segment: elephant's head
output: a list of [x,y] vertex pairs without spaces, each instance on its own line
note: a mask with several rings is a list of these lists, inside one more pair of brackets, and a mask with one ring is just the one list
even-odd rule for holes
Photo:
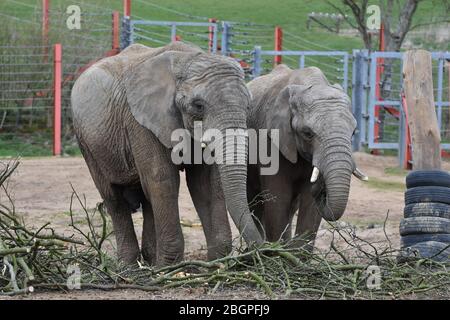
[[352,173],[363,179],[368,179],[357,169],[352,156],[351,141],[356,125],[356,121],[351,112],[350,102],[349,98],[339,85],[329,85],[321,72],[321,81],[307,81],[308,85],[291,84],[284,87],[276,98],[275,107],[266,114],[266,119],[270,128],[279,129],[280,139],[280,150],[284,157],[295,164],[299,155],[312,164],[313,168],[311,177],[312,191],[319,212],[324,219],[331,221],[339,219],[343,214],[347,204]]
[[[172,131],[180,128],[187,129],[192,133],[194,128],[194,121],[202,121],[203,130],[212,129],[217,129],[225,136],[226,129],[246,129],[247,112],[250,101],[250,95],[244,81],[244,74],[240,66],[230,58],[205,53],[195,50],[189,52],[175,51],[167,51],[156,56],[148,58],[143,57],[139,62],[132,66],[126,76],[125,83],[126,96],[131,112],[136,120],[143,126],[151,130],[167,148],[173,148],[174,144],[171,140]],[[261,243],[262,239],[252,219],[247,203],[246,190],[247,169],[246,160],[236,163],[228,163],[218,164],[221,182],[227,207],[234,222],[243,236],[247,243]],[[248,143],[245,137],[242,144],[232,151],[232,158],[246,159]],[[223,159],[227,159],[231,156],[224,150]]]

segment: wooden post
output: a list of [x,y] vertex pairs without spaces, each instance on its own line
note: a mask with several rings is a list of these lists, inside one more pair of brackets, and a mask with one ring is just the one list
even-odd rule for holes
[[62,70],[62,65],[61,67],[62,59],[62,48],[61,44],[55,44],[54,47],[54,99],[53,122],[53,155],[61,155],[61,92]]
[[[449,108],[444,108],[443,111],[442,118],[441,129],[443,129],[443,136],[440,138],[446,140],[450,138],[450,112]],[[447,59],[444,69],[444,74],[445,72],[445,68],[447,69],[448,81],[448,100],[446,101],[450,101],[450,61],[448,60]],[[446,150],[441,150],[441,157],[444,158],[450,158],[450,152]]]
[[408,124],[410,128],[413,150],[413,170],[418,170],[423,169],[428,170],[441,168],[440,135],[434,102],[431,54],[424,50],[411,50],[404,53],[403,74],[404,81],[403,84],[406,101],[408,108]]

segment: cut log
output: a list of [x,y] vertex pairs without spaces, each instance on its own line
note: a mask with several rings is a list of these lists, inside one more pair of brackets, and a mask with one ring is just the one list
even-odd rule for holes
[[410,129],[412,141],[413,155],[413,170],[423,170],[441,169],[440,134],[434,101],[431,54],[424,50],[411,50],[404,53],[403,74],[404,81],[403,86],[408,108],[408,122]]

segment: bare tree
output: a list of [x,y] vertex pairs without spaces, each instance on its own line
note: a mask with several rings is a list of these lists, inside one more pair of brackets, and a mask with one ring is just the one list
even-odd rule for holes
[[[449,14],[450,8],[450,0],[434,0],[433,2],[440,5],[445,8],[444,12],[440,12],[441,18],[437,17],[424,21],[413,24],[413,17],[418,8],[423,0],[378,0],[382,22],[384,27],[385,51],[399,51],[408,32],[419,27],[433,24],[446,23],[450,22]],[[375,42],[372,36],[373,31],[368,28],[367,20],[369,17],[367,13],[368,6],[374,4],[374,0],[327,0],[327,3],[345,17],[350,26],[357,29],[361,36],[367,50],[377,50],[378,36]],[[397,85],[392,83],[393,76],[394,62],[392,59],[384,59],[383,65],[384,69],[380,85],[381,89],[381,98],[388,99],[393,95],[398,97],[398,92],[392,89]],[[383,109],[379,113],[380,127],[379,135],[383,137],[385,110]],[[443,114],[445,124],[450,122],[450,115],[448,111]]]
[[[443,13],[443,18],[420,23],[413,25],[412,21],[414,14],[419,6],[419,4],[426,0],[379,0],[379,4],[381,11],[381,20],[384,26],[385,51],[399,51],[406,36],[409,31],[420,26],[450,22],[448,15],[449,7],[449,0],[444,0],[435,1],[445,4],[445,13]],[[374,49],[374,45],[371,36],[371,32],[367,26],[367,7],[370,5],[369,0],[342,0],[338,2],[328,0],[328,4],[344,16],[347,22],[354,28],[358,30],[364,42],[365,47],[370,50]]]

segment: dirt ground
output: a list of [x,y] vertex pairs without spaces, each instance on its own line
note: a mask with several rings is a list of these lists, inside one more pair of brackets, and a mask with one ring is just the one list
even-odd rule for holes
[[[53,157],[46,158],[22,159],[18,169],[10,181],[9,187],[15,202],[16,211],[23,215],[27,224],[38,227],[50,221],[58,232],[69,232],[69,205],[72,192],[71,184],[80,195],[85,195],[87,208],[94,208],[101,199],[95,187],[83,158],[75,157],[65,158]],[[360,169],[370,177],[370,182],[364,183],[353,177],[350,196],[346,212],[341,220],[356,226],[358,236],[370,242],[385,240],[383,225],[388,211],[389,214],[385,230],[394,247],[399,247],[398,228],[403,209],[404,173],[393,168],[397,167],[397,157],[375,156],[363,153],[356,153],[355,158]],[[176,291],[150,293],[134,290],[107,292],[91,290],[66,294],[46,293],[37,293],[28,297],[36,299],[90,299],[94,298],[121,299],[160,299],[181,298],[185,299],[218,298],[231,299],[254,298],[263,298],[261,292],[241,291],[238,295],[231,290],[208,296],[202,289],[176,289]],[[204,235],[185,183],[184,176],[181,180],[179,203],[181,220],[183,224],[186,257],[206,259],[206,245]],[[327,248],[328,242],[323,222],[316,243],[318,248]],[[137,234],[139,238],[142,230],[142,217],[139,212],[133,215]],[[444,163],[444,169],[450,170],[450,164]],[[232,231],[237,236],[236,228]],[[80,209],[79,205],[74,208]]]

